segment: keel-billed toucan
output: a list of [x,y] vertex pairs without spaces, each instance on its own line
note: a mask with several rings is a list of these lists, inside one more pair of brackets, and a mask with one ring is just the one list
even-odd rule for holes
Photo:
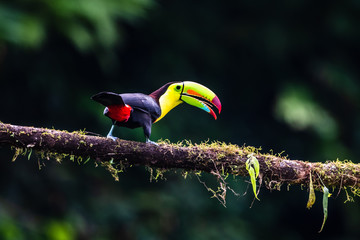
[[112,119],[113,124],[107,136],[108,138],[117,139],[112,134],[115,125],[131,128],[143,127],[146,140],[146,142],[155,143],[149,140],[150,137],[152,124],[160,120],[172,109],[181,103],[185,102],[191,105],[202,109],[211,114],[215,119],[217,118],[212,108],[216,108],[220,114],[221,108],[221,104],[219,98],[208,88],[200,84],[189,81],[185,81],[183,82],[171,82],[166,84],[152,93],[148,95],[140,93],[130,93],[118,94],[110,92],[101,92],[91,97],[94,100],[105,106],[104,115]]

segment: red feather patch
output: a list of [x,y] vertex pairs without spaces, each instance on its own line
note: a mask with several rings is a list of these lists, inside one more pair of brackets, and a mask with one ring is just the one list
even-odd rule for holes
[[106,115],[107,116],[110,118],[119,122],[127,122],[130,116],[132,109],[130,106],[125,104],[126,105],[111,105],[107,107],[108,109],[108,111]]

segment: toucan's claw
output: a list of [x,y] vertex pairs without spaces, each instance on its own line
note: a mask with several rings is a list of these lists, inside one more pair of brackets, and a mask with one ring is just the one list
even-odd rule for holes
[[118,138],[114,136],[111,135],[107,135],[107,138],[109,138],[113,140],[114,141],[116,141]]
[[146,143],[152,144],[158,146],[158,144],[156,142],[152,141],[148,138],[146,138]]

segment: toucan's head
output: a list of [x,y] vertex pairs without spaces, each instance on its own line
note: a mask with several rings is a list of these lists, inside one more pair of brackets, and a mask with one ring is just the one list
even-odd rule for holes
[[209,113],[216,119],[217,117],[213,109],[213,107],[217,109],[220,114],[221,110],[221,103],[218,97],[211,90],[204,86],[200,84],[194,82],[188,81],[182,82],[172,82],[165,85],[150,95],[151,96],[158,100],[161,110],[161,116],[155,121],[158,121],[162,118],[172,109],[181,103],[185,102],[191,105],[199,108]]

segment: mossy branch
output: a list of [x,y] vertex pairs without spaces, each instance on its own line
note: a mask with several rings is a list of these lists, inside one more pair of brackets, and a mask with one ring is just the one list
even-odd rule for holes
[[[257,148],[215,142],[211,143],[193,144],[172,144],[160,141],[159,146],[138,142],[119,140],[115,141],[102,137],[86,135],[82,132],[69,132],[50,129],[20,126],[0,123],[0,146],[12,146],[18,149],[48,153],[58,160],[57,156],[71,156],[68,158],[92,159],[105,164],[110,162],[114,165],[123,167],[134,166],[147,166],[152,168],[169,169],[183,169],[187,171],[203,171],[224,176],[228,174],[243,176],[249,176],[245,164],[250,153],[259,161],[260,169],[259,181],[271,189],[279,189],[283,184],[290,185],[298,184],[308,186],[310,173],[311,172],[314,188],[321,189],[322,185],[321,181],[328,187],[349,187],[355,191],[360,187],[360,165],[349,162],[331,161],[324,163],[317,162],[313,163],[304,161],[290,160],[285,157],[278,155],[260,153]],[[14,157],[20,153],[16,152]]]

